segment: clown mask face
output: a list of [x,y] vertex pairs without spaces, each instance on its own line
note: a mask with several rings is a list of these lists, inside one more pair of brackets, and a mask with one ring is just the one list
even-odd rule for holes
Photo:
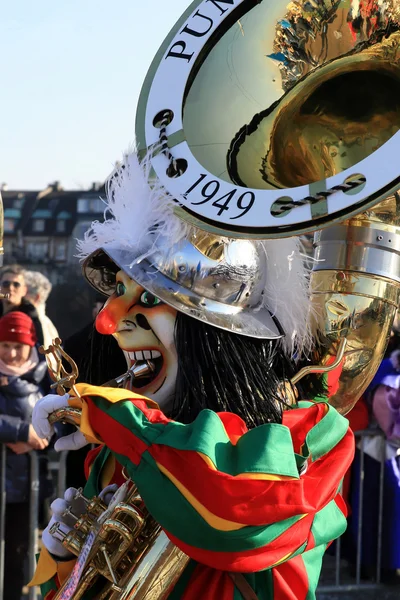
[[96,328],[99,333],[113,335],[127,358],[130,367],[135,364],[145,363],[148,359],[155,365],[154,373],[146,377],[134,380],[132,390],[154,400],[165,410],[173,397],[176,382],[177,370],[177,357],[174,339],[174,331],[176,316],[176,311],[145,290],[126,275],[123,271],[119,271],[116,276],[116,290],[96,318]]

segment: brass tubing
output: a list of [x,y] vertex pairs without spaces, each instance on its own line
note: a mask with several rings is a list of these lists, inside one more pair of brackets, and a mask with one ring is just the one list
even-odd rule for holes
[[340,225],[335,225],[315,234],[315,262],[311,279],[313,318],[316,331],[324,331],[331,345],[327,348],[320,349],[315,361],[323,365],[330,364],[342,337],[347,337],[347,345],[338,382],[338,388],[330,398],[330,403],[343,414],[349,412],[371,382],[385,354],[400,297],[400,213],[398,209],[399,199],[396,193],[377,205],[371,210],[347,221]]

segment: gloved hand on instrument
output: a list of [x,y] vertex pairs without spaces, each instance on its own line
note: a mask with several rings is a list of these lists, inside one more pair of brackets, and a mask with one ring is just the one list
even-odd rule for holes
[[[53,501],[51,505],[52,516],[50,521],[42,535],[42,541],[47,550],[55,557],[61,560],[69,560],[73,558],[73,554],[68,551],[62,544],[62,534],[67,535],[74,527],[76,520],[68,514],[69,509],[75,516],[79,517],[86,512],[86,505],[83,499],[80,497],[76,488],[70,488],[65,491],[64,498],[59,498]],[[99,496],[107,506],[108,506],[118,487],[115,483],[103,489]],[[50,534],[51,529],[57,522],[60,533]]]
[[61,533],[57,534],[50,533],[51,530],[55,523],[59,523],[59,530],[66,535],[73,529],[75,522],[74,518],[67,514],[68,509],[73,509],[74,514],[79,515],[85,513],[85,504],[82,499],[80,503],[76,498],[77,489],[70,488],[65,491],[64,498],[58,498],[52,502],[51,507],[52,516],[50,522],[44,530],[42,536],[42,540],[43,544],[50,553],[56,557],[64,560],[73,558],[73,554],[68,551],[63,545],[61,539]]
[[[51,394],[44,397],[37,402],[34,408],[32,418],[32,423],[35,430],[39,437],[48,438],[54,434],[54,426],[49,423],[48,419],[50,414],[59,409],[69,406],[68,401],[69,395],[60,396],[55,394]],[[67,436],[60,438],[54,445],[56,451],[73,450],[77,450],[87,445],[89,443],[81,432],[79,430]]]

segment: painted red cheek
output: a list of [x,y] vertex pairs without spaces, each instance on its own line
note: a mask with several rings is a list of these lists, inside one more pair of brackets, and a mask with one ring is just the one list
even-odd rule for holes
[[117,324],[110,313],[110,312],[105,309],[103,309],[97,316],[95,323],[96,329],[100,334],[106,335],[110,335],[116,332]]

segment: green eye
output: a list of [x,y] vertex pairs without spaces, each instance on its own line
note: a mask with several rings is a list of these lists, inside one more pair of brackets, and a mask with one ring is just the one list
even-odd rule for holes
[[122,282],[118,282],[116,286],[116,293],[118,297],[119,297],[125,294],[126,290],[126,288],[124,284]]
[[156,306],[162,303],[161,300],[152,294],[148,292],[145,292],[141,295],[140,302],[143,306],[151,308]]

